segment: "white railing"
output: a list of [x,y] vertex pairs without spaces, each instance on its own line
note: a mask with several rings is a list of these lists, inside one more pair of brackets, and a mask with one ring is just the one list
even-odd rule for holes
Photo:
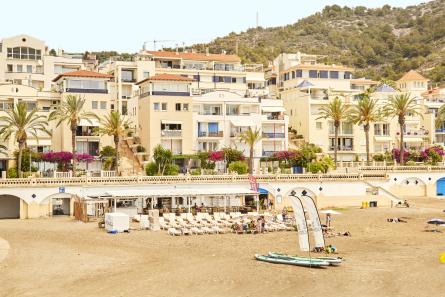
[[54,178],[70,178],[72,177],[72,173],[71,171],[67,172],[61,172],[55,171],[54,174]]
[[[219,184],[238,183],[249,184],[249,175],[242,175],[232,174],[230,175],[205,175],[195,176],[189,175],[167,176],[144,176],[140,175],[134,176],[126,176],[120,177],[116,176],[102,177],[91,177],[87,176],[81,177],[57,178],[29,178],[7,179],[0,180],[0,187],[35,186],[35,187],[44,186],[81,185],[109,185],[152,184]],[[375,172],[369,173],[339,173],[317,174],[266,174],[257,176],[257,181],[262,183],[273,182],[311,182],[334,181],[360,181],[365,179],[370,180],[387,180],[387,173]]]
[[445,166],[421,166],[415,165],[417,166],[362,166],[358,168],[360,172],[418,172],[445,171]]
[[116,175],[116,171],[109,171],[101,170],[100,175],[100,177],[115,177]]

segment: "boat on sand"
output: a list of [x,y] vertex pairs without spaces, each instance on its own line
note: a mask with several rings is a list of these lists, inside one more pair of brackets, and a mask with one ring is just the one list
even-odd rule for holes
[[338,257],[315,257],[311,258],[307,257],[289,255],[272,252],[269,252],[268,255],[270,257],[280,259],[284,259],[305,260],[303,259],[310,260],[308,259],[314,260],[314,259],[328,262],[331,265],[339,265],[342,263],[342,259]]
[[255,258],[258,260],[277,264],[283,264],[299,266],[308,267],[325,267],[330,265],[329,262],[323,260],[315,259],[301,259],[281,258],[271,257],[267,255],[263,255],[255,254]]

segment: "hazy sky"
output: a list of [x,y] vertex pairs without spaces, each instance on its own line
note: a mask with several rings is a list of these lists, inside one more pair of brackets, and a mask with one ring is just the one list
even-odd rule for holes
[[414,0],[357,0],[353,1],[335,0],[331,1],[323,0],[300,1],[296,0],[226,0],[222,1],[202,0],[168,0],[160,1],[138,0],[78,0],[74,1],[26,0],[17,0],[1,2],[0,33],[2,38],[24,33],[34,36],[45,41],[50,48],[62,48],[70,52],[90,50],[113,50],[129,52],[136,52],[141,48],[144,41],[148,41],[147,46],[153,48],[153,39],[162,40],[175,40],[171,42],[162,42],[166,46],[174,46],[183,42],[187,44],[209,41],[216,37],[225,35],[233,31],[239,32],[255,26],[257,10],[259,15],[259,25],[265,27],[289,24],[320,10],[326,5],[336,4],[340,5],[377,7],[386,4],[403,7],[418,4],[426,1]]

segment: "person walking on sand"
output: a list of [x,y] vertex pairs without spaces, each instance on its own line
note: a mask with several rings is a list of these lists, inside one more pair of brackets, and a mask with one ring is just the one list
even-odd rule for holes
[[326,215],[326,226],[329,227],[330,227],[331,221],[331,215],[332,214],[328,213]]

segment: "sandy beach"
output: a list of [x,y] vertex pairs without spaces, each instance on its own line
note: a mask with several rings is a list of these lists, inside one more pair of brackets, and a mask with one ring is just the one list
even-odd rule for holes
[[[0,220],[0,237],[8,241],[10,246],[9,254],[0,264],[0,296],[195,296],[370,296],[441,296],[445,290],[445,264],[439,264],[439,254],[445,251],[445,233],[424,232],[427,219],[434,217],[445,218],[445,200],[429,199],[422,198],[409,201],[415,206],[411,208],[343,209],[341,215],[333,217],[333,224],[337,231],[350,231],[353,236],[328,238],[326,243],[335,245],[346,260],[341,267],[330,267],[326,269],[312,269],[283,265],[275,265],[253,260],[254,254],[272,251],[294,254],[298,252],[296,232],[279,232],[255,235],[216,235],[169,237],[166,232],[134,231],[128,234],[111,235],[98,228],[96,223],[78,223],[66,217],[36,220]],[[388,223],[385,218],[404,217],[409,223]]]

